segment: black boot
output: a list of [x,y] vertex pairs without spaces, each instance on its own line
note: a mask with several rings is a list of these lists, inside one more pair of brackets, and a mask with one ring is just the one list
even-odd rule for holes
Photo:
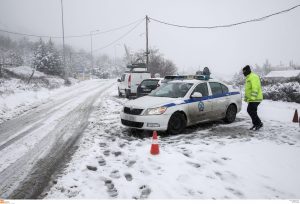
[[256,126],[254,124],[250,129],[250,130],[254,130]]
[[254,130],[257,131],[261,128],[263,127],[263,123],[258,124],[260,125],[255,126]]

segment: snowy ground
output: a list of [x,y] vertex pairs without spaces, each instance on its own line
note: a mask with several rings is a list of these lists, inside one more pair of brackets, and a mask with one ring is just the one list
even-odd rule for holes
[[300,111],[299,104],[283,102],[264,101],[259,107],[259,114],[266,126],[259,132],[249,131],[250,123],[249,117],[246,112],[246,104],[243,104],[243,111],[238,114],[236,122],[228,125],[220,122],[199,125],[187,128],[184,134],[173,136],[163,136],[159,137],[160,149],[160,154],[154,157],[150,153],[151,140],[149,132],[133,132],[121,125],[119,114],[125,99],[117,97],[117,86],[109,88],[95,104],[96,109],[92,114],[86,129],[75,153],[66,167],[59,172],[52,180],[49,187],[45,190],[41,197],[47,199],[186,199],[300,199],[300,125],[291,122],[296,107]]

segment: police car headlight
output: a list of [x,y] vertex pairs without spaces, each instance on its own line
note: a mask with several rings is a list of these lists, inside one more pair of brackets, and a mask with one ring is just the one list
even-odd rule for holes
[[145,113],[145,115],[159,115],[164,113],[167,109],[167,107],[161,106],[163,107],[151,108],[147,109]]

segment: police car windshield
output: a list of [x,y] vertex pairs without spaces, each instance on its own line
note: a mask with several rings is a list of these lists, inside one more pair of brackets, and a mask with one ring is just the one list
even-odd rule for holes
[[161,97],[180,98],[185,96],[186,94],[190,89],[193,85],[193,83],[189,83],[181,82],[179,83],[169,83],[155,90],[149,94],[149,96],[160,97]]

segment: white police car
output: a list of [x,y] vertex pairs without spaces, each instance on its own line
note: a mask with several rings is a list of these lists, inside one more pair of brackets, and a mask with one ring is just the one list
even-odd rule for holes
[[240,91],[217,80],[210,79],[208,80],[201,80],[194,79],[190,80],[179,80],[170,82],[160,87],[152,92],[148,95],[134,100],[129,101],[125,104],[121,113],[121,121],[124,126],[139,129],[167,131],[171,134],[179,134],[188,126],[202,122],[223,119],[225,122],[230,123],[234,121],[237,113],[241,110],[242,99]]

